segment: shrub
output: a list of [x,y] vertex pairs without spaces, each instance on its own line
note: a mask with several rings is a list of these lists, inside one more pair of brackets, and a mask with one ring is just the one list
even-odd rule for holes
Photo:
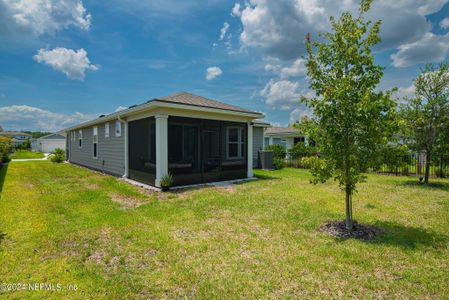
[[274,157],[273,161],[273,165],[276,170],[284,169],[285,165],[284,159],[278,157]]
[[8,163],[11,159],[9,158],[9,154],[4,152],[1,152],[0,155],[0,163]]
[[162,189],[165,190],[169,188],[173,185],[174,181],[173,175],[171,173],[167,173],[169,174],[164,175],[161,180],[160,184]]
[[313,165],[317,163],[318,157],[314,156],[310,156],[306,157],[302,157],[300,161],[300,165],[301,164],[303,168],[309,169],[312,168]]
[[65,159],[65,152],[63,149],[57,148],[51,152],[51,153],[48,158],[49,159],[53,162],[58,163],[62,163]]
[[283,160],[284,159],[286,155],[286,151],[284,146],[278,144],[274,144],[272,145],[268,145],[266,148],[266,150],[270,150],[273,151],[274,158],[278,158]]
[[2,163],[6,163],[10,161],[9,155],[12,149],[11,143],[11,139],[8,137],[4,137],[0,136],[0,162]]
[[295,144],[294,145],[288,152],[291,158],[294,159],[311,156],[316,153],[316,148],[311,146],[308,146],[303,143],[300,142]]

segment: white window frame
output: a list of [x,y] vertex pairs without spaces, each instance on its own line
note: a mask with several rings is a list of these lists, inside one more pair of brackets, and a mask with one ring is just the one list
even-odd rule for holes
[[[98,128],[99,127],[95,126],[93,128],[93,133],[92,137],[93,145],[92,152],[93,150],[93,159],[98,159]],[[94,150],[96,144],[96,154]]]
[[105,138],[109,138],[110,136],[110,124],[111,123],[107,122],[105,124]]
[[116,137],[120,137],[121,135],[122,130],[122,126],[121,121],[117,120],[115,122],[115,135]]
[[78,132],[78,147],[81,148],[82,148],[83,143],[82,139],[83,141],[83,137],[82,130],[81,128]]
[[[226,153],[227,159],[243,159],[244,157],[244,153],[242,153],[242,144],[244,149],[245,147],[244,143],[246,142],[242,141],[242,136],[244,136],[244,129],[243,127],[235,126],[230,126],[226,128]],[[229,133],[231,129],[237,129],[238,131],[238,137],[237,141],[230,141],[229,138]],[[237,156],[230,156],[229,151],[229,145],[231,144],[237,144]]]

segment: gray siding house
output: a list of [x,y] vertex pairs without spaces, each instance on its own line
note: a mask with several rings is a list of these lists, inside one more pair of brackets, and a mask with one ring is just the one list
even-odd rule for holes
[[278,127],[272,126],[274,127],[267,128],[264,133],[264,145],[266,146],[270,145],[277,144],[284,146],[288,150],[292,148],[296,143],[301,142],[307,144],[307,139],[305,135],[295,128],[289,127]]
[[124,110],[107,115],[103,115],[93,120],[63,130],[67,136],[67,160],[72,163],[95,169],[107,173],[128,178],[158,187],[163,176],[169,173],[173,174],[175,185],[183,185],[243,178],[253,176],[253,168],[258,166],[258,151],[263,149],[264,131],[269,124],[255,120],[264,116],[260,113],[184,92],[151,100],[139,105],[134,105]]

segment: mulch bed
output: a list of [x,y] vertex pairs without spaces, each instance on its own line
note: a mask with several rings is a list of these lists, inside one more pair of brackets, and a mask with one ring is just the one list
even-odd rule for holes
[[332,220],[334,221],[328,221],[321,225],[319,230],[332,236],[340,238],[354,238],[364,240],[372,240],[384,232],[381,229],[372,225],[360,224],[355,221],[353,223],[353,231],[347,231],[345,221],[338,221]]

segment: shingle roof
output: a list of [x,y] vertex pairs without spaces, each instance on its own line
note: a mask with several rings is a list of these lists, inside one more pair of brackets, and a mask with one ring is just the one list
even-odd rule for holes
[[117,116],[125,117],[129,114],[153,105],[157,106],[159,102],[161,104],[165,103],[178,104],[189,106],[203,107],[208,108],[226,110],[232,112],[249,114],[253,117],[263,117],[262,113],[245,109],[240,107],[227,104],[214,100],[184,92],[180,92],[172,95],[156,98],[137,105],[132,105],[125,109],[106,115],[102,115],[95,119],[62,130],[61,132],[67,132],[67,131],[88,126],[109,120]]
[[174,103],[188,105],[220,109],[234,111],[238,112],[253,113],[259,113],[254,111],[253,111],[214,100],[192,94],[185,92],[180,92],[175,94],[154,99],[153,101],[158,101]]
[[265,132],[265,134],[300,134],[300,131],[297,129],[289,127],[278,127],[272,126],[274,127],[267,128]]
[[40,137],[40,139],[65,139],[65,136],[61,135],[62,134],[52,133],[54,134],[50,134],[45,136]]

